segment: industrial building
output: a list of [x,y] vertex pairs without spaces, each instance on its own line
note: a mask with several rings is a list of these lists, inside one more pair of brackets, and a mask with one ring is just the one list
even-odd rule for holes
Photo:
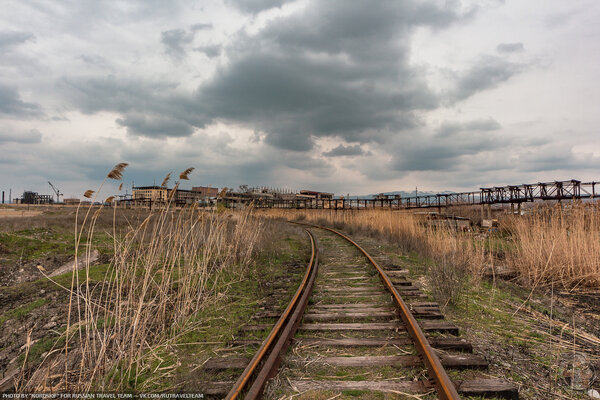
[[54,200],[52,195],[41,195],[36,192],[30,191],[25,191],[20,199],[15,199],[17,204],[53,204]]
[[79,205],[80,203],[80,199],[78,198],[64,198],[63,202],[64,202],[65,205]]
[[133,187],[133,195],[132,197],[134,202],[144,203],[145,202],[166,202],[168,199],[168,193],[169,189],[165,187],[159,186],[140,186],[138,187]]
[[[133,187],[133,194],[130,201],[136,205],[166,204],[168,202],[172,195],[173,190],[163,186],[141,186],[137,187]],[[182,205],[193,204],[198,202],[205,201],[209,198],[216,197],[218,190],[217,188],[203,187],[196,187],[191,190],[177,189],[176,190],[172,197],[173,201],[176,205]],[[129,200],[123,199],[120,201],[127,201]]]
[[333,199],[333,193],[315,191],[307,190],[300,190],[299,195],[298,193],[297,198],[304,199],[329,200]]
[[219,189],[217,188],[210,187],[204,186],[198,186],[196,187],[192,187],[192,191],[194,192],[198,192],[201,197],[204,198],[212,198],[217,197]]
[[302,190],[299,192],[293,192],[288,190],[276,189],[265,187],[260,187],[250,188],[241,186],[239,191],[228,191],[223,199],[226,206],[234,208],[241,207],[249,204],[253,204],[257,207],[270,207],[276,204],[280,204],[285,203],[293,207],[300,203],[304,205],[318,201],[322,207],[325,203],[329,204],[333,199],[334,193],[306,190]]

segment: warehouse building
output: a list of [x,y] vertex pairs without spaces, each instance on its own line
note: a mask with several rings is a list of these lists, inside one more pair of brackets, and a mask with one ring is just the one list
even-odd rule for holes
[[198,192],[201,197],[204,198],[212,198],[217,197],[218,193],[218,188],[209,187],[205,186],[199,186],[197,187],[192,187],[192,191],[194,192]]
[[[132,202],[137,205],[166,204],[169,200],[173,190],[163,186],[141,186],[133,188]],[[177,189],[173,196],[173,202],[177,205],[182,205],[193,204],[200,201],[205,200],[207,191]],[[216,196],[216,192],[212,197]],[[214,189],[215,192],[218,189]]]
[[332,193],[315,191],[307,190],[301,190],[299,194],[297,196],[298,199],[307,199],[326,200],[330,200],[332,199],[334,194]]

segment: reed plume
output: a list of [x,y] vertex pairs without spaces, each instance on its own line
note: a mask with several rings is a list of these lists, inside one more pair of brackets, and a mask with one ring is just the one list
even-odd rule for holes
[[128,163],[120,163],[114,166],[112,170],[108,173],[107,178],[111,179],[118,180],[122,179],[124,169],[128,166]]
[[83,196],[86,198],[91,198],[95,191],[93,190],[86,190]]
[[172,173],[173,172],[169,172],[164,179],[161,184],[161,187],[167,187],[168,183],[170,180]]
[[179,179],[184,180],[189,180],[188,175],[195,169],[194,167],[190,167],[184,171],[179,175]]

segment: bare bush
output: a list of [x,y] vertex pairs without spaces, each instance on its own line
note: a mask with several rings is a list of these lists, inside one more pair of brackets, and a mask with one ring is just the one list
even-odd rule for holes
[[462,268],[458,268],[450,262],[443,260],[428,267],[427,273],[432,292],[441,305],[442,309],[450,304],[456,304],[462,297],[467,287],[469,276],[466,270]]

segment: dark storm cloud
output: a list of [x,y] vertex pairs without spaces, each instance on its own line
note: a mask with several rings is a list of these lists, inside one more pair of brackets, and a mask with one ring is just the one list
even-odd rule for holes
[[473,156],[484,152],[497,150],[507,145],[509,141],[496,134],[490,132],[500,129],[500,125],[492,119],[478,120],[459,123],[443,123],[435,135],[426,135],[414,136],[401,142],[394,153],[392,165],[395,170],[402,171],[432,171],[449,170],[457,168],[462,162],[461,158],[465,156]]
[[127,128],[128,134],[136,136],[142,136],[159,138],[170,137],[176,137],[189,136],[194,132],[194,128],[185,122],[180,120],[162,116],[150,116],[135,114],[137,115],[127,115],[122,119],[117,119],[116,123],[121,126]]
[[[423,124],[417,114],[438,108],[443,98],[429,87],[423,71],[409,63],[411,33],[420,25],[438,29],[472,17],[473,11],[463,13],[454,2],[445,3],[381,1],[376,8],[368,1],[347,2],[340,0],[323,2],[314,0],[299,12],[270,20],[266,26],[255,34],[240,32],[226,49],[228,63],[219,66],[215,74],[192,94],[183,92],[170,83],[140,81],[110,76],[103,78],[70,78],[63,81],[74,106],[85,112],[111,111],[121,113],[120,124],[128,127],[129,134],[153,137],[190,135],[193,130],[218,121],[237,124],[258,131],[265,142],[276,148],[303,152],[312,149],[318,137],[336,137],[355,143],[384,142],[408,129],[413,129]],[[453,101],[463,99],[476,92],[496,85],[517,72],[518,66],[489,56],[458,77],[458,87],[450,96]],[[193,40],[196,28],[207,28],[203,24],[191,30],[175,29],[162,32],[161,40],[166,52],[176,58],[182,57]],[[221,55],[220,45],[207,45],[195,48],[210,57]],[[180,120],[180,126],[164,133],[163,122]],[[143,121],[129,121],[131,113],[146,116]]]
[[32,33],[28,32],[18,31],[2,31],[0,34],[0,49],[5,50],[8,48],[27,42],[28,40],[32,40],[36,37]]
[[161,41],[165,47],[165,52],[170,55],[176,58],[182,58],[185,54],[185,47],[193,42],[194,36],[194,32],[188,32],[182,29],[174,29],[170,30],[164,31],[161,34]]
[[529,150],[519,154],[518,158],[515,164],[517,170],[527,172],[563,170],[586,170],[584,169],[597,170],[600,166],[600,157],[596,156],[592,153],[575,153],[572,146],[561,146],[550,144],[547,146],[540,147],[535,151]]
[[[444,100],[452,102],[464,99],[482,90],[494,87],[521,70],[523,66],[495,57],[482,57],[471,69],[456,75],[457,87],[452,93],[441,96],[428,86],[423,69],[410,64],[410,42],[412,33],[419,25],[439,29],[471,17],[474,11],[463,12],[455,2],[444,3],[382,1],[374,8],[371,2],[335,0],[324,2],[314,0],[295,14],[276,18],[255,34],[239,33],[225,51],[228,62],[219,66],[214,75],[193,93],[183,92],[174,84],[112,77],[65,79],[63,83],[73,104],[84,112],[113,111],[123,115],[118,121],[133,135],[154,137],[191,135],[194,130],[215,122],[234,123],[257,131],[267,144],[280,149],[304,152],[313,149],[316,138],[337,137],[352,143],[383,143],[398,135],[423,126],[420,112],[437,109]],[[162,32],[161,40],[168,54],[181,58],[193,40],[194,30],[174,29]],[[217,45],[195,48],[210,57],[216,57],[222,49]],[[143,119],[132,119],[131,115],[143,115]]]
[[40,143],[42,138],[42,134],[36,129],[32,129],[28,131],[18,131],[12,130],[0,131],[0,143],[16,143],[27,144]]
[[[182,58],[186,53],[187,47],[193,42],[197,31],[208,30],[213,29],[213,25],[209,23],[198,23],[191,26],[190,27],[189,31],[184,29],[173,29],[161,32],[161,41],[165,49],[166,53],[176,59]],[[212,49],[213,53],[216,50]]]
[[479,92],[496,87],[500,84],[508,80],[513,76],[523,71],[527,67],[523,64],[508,61],[500,57],[492,56],[482,56],[470,69],[458,74],[455,90],[450,95],[451,101],[458,101],[463,100]]
[[136,112],[148,115],[161,116],[184,120],[191,125],[198,127],[204,127],[206,121],[201,113],[201,109],[193,100],[192,96],[178,89],[178,84],[166,81],[155,81],[138,79],[120,78],[113,76],[98,78],[65,78],[58,85],[72,105],[87,114],[91,114],[102,111],[108,111],[126,114],[132,112]]
[[26,119],[44,116],[40,104],[31,103],[21,100],[19,93],[15,88],[7,85],[0,84],[0,115],[9,118]]
[[226,4],[230,5],[236,8],[241,11],[248,13],[255,14],[264,10],[282,6],[283,4],[291,2],[291,0],[226,0]]
[[346,156],[354,156],[361,155],[365,154],[364,150],[362,149],[360,145],[346,146],[341,144],[327,152],[321,153],[325,156],[331,157]]
[[411,3],[392,1],[378,2],[377,8],[367,1],[351,2],[339,1],[312,1],[302,12],[273,20],[261,32],[251,36],[241,35],[228,52],[232,61],[217,73],[213,79],[198,89],[198,104],[205,104],[206,116],[212,119],[223,119],[251,126],[266,133],[266,142],[274,146],[291,150],[305,151],[311,148],[315,137],[336,136],[355,142],[381,141],[387,134],[415,126],[417,120],[413,112],[438,108],[438,98],[428,86],[422,73],[408,63],[410,33],[418,26],[444,27],[465,17],[450,5],[438,6],[421,2]]
[[176,84],[169,82],[153,82],[137,79],[118,78],[113,76],[105,77],[79,78],[66,78],[59,82],[59,88],[65,91],[65,94],[70,102],[84,113],[89,114],[104,111],[128,112],[134,110],[156,109],[157,103],[165,100],[166,94],[176,88]]
[[523,44],[519,42],[520,43],[502,43],[497,46],[496,49],[499,53],[510,53],[523,52],[524,48]]
[[193,134],[193,127],[204,128],[208,120],[201,109],[190,94],[180,91],[177,84],[169,82],[121,78],[110,76],[102,78],[73,78],[63,79],[58,86],[68,99],[72,106],[87,114],[92,114],[104,111],[119,113],[123,115],[119,120],[118,124],[129,128],[128,133],[132,135],[152,137],[184,136]]
[[199,46],[193,49],[195,50],[195,51],[203,53],[208,57],[211,58],[218,57],[221,53],[221,46],[219,45],[208,45],[204,46]]

